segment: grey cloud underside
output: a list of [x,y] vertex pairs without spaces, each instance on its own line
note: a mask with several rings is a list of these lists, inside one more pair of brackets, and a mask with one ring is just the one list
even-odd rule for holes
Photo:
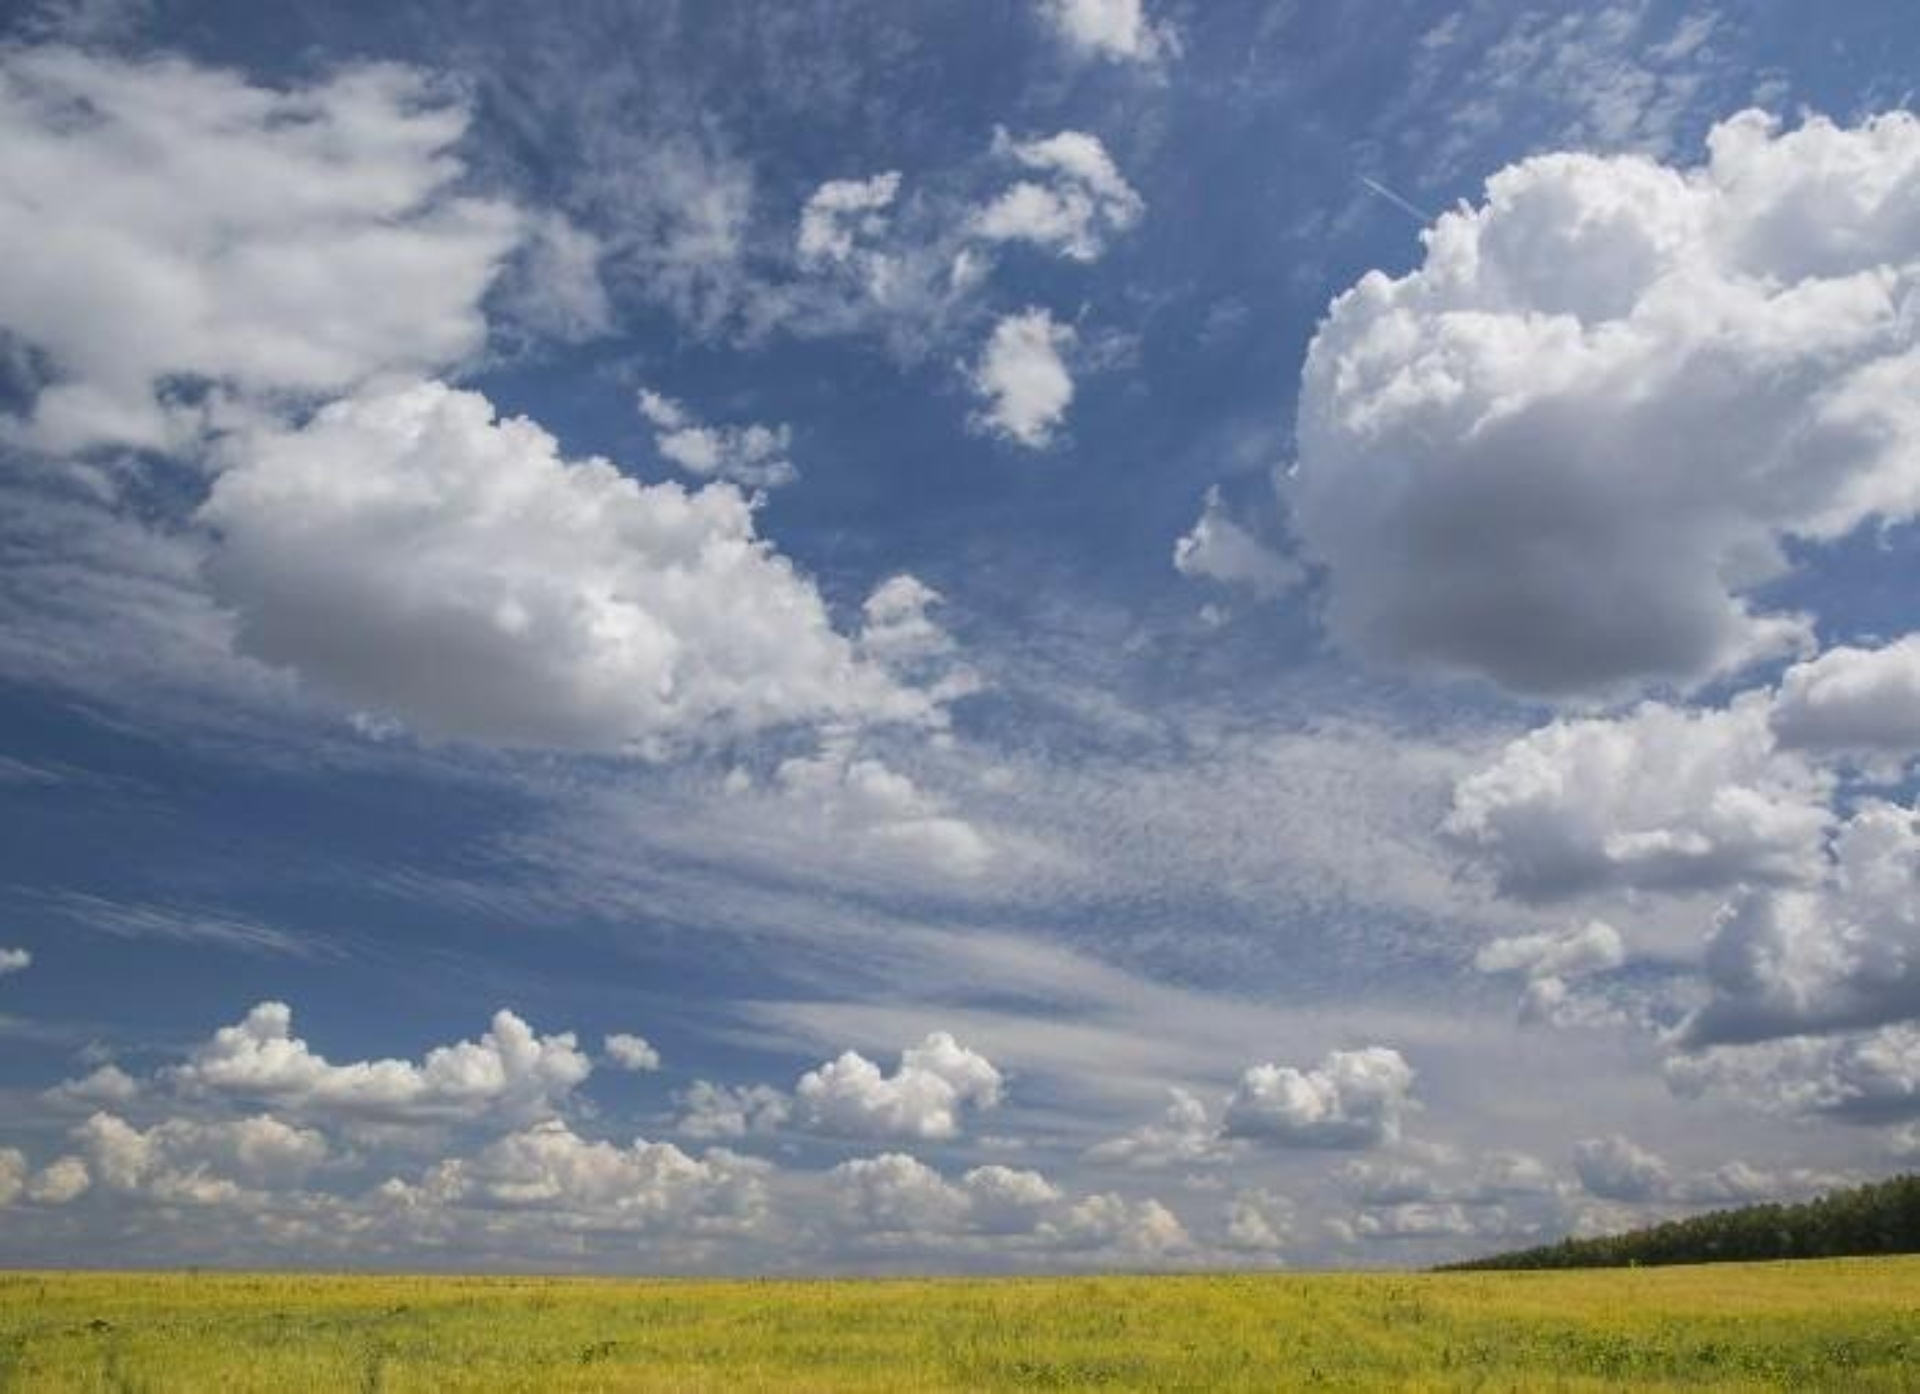
[[[1920,154],[1920,124],[1900,112],[1845,129],[1816,119],[1789,132],[1750,112],[1715,127],[1706,164],[1680,171],[1630,157],[1540,156],[1494,174],[1482,204],[1442,216],[1427,233],[1424,264],[1398,280],[1373,272],[1335,302],[1308,352],[1299,408],[1299,462],[1281,483],[1298,538],[1329,571],[1328,619],[1334,636],[1361,656],[1479,675],[1523,692],[1556,695],[1615,692],[1651,682],[1686,684],[1805,646],[1805,617],[1753,612],[1750,591],[1783,571],[1786,540],[1834,541],[1862,524],[1909,519],[1920,501],[1909,415],[1895,405],[1920,369],[1907,303],[1920,260],[1920,215],[1907,195]],[[1817,223],[1798,212],[1815,201],[1831,215]]]

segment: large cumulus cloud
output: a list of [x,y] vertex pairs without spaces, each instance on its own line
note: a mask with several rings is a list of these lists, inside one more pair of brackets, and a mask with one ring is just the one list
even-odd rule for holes
[[1920,818],[1913,809],[1871,799],[1834,836],[1827,876],[1811,885],[1746,890],[1726,906],[1707,946],[1706,960],[1709,1000],[1686,1022],[1681,1038],[1695,1046],[1880,1025],[1920,1016]]
[[642,485],[602,459],[567,461],[552,436],[524,417],[500,421],[481,395],[428,382],[371,389],[328,406],[300,428],[256,430],[239,445],[199,516],[220,535],[210,574],[219,596],[238,613],[240,645],[255,656],[290,667],[346,700],[401,717],[428,733],[504,744],[618,750],[717,731],[748,732],[783,723],[832,718],[923,719],[932,713],[926,697],[899,684],[836,629],[816,588],[756,535],[752,502],[733,486]]
[[1441,832],[1452,844],[1492,872],[1502,892],[1532,901],[1551,901],[1604,890],[1716,890],[1743,882],[1779,882],[1819,875],[1833,782],[1827,772],[1777,748],[1766,693],[1752,693],[1719,710],[1693,710],[1649,702],[1619,717],[1557,720],[1510,743],[1489,767],[1459,782]]
[[343,392],[376,371],[429,371],[469,356],[487,336],[480,301],[527,224],[509,204],[463,194],[454,146],[466,130],[467,114],[416,71],[390,64],[352,67],[309,86],[277,90],[177,59],[122,60],[56,46],[0,52],[0,310],[0,335],[28,348],[40,364],[30,410],[10,423],[16,437],[54,452],[112,443],[162,449],[193,440],[208,402]]
[[1714,128],[1705,165],[1675,170],[1639,157],[1541,156],[1499,171],[1481,203],[1442,215],[1424,235],[1424,262],[1402,278],[1372,272],[1336,301],[1311,346],[1300,392],[1297,465],[1283,486],[1299,539],[1329,573],[1327,620],[1338,641],[1363,655],[1480,675],[1544,695],[1615,689],[1647,681],[1690,682],[1805,643],[1803,618],[1756,611],[1754,588],[1783,571],[1787,540],[1831,541],[1868,522],[1911,518],[1920,506],[1920,333],[1920,119],[1894,112],[1846,129],[1817,118],[1790,132],[1752,111]]

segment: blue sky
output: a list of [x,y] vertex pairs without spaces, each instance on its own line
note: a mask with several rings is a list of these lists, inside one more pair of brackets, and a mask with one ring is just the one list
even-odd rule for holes
[[756,1271],[1408,1265],[1892,1173],[1920,1152],[1919,650],[1912,593],[1920,499],[1920,134],[1907,81],[1920,35],[1904,7],[1187,4],[1128,0],[258,7],[90,2],[16,7],[0,59],[0,1261]]

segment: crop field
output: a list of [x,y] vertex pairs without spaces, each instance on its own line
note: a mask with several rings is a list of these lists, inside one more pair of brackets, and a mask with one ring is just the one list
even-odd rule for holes
[[1573,1389],[1608,1387],[1920,1389],[1920,1258],[1851,1260],[1580,1272],[795,1281],[716,1281],[258,1275],[17,1273],[0,1275],[0,1388],[36,1390],[785,1390],[1434,1388]]

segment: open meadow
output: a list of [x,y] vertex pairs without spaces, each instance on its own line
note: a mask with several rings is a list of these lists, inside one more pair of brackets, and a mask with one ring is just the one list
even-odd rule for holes
[[0,1276],[0,1389],[61,1390],[683,1390],[1392,1387],[1399,1388],[1573,1389],[1605,1387],[1920,1389],[1920,1259],[1900,1258],[1543,1273],[1367,1274],[811,1281],[738,1281],[256,1275],[19,1273]]

